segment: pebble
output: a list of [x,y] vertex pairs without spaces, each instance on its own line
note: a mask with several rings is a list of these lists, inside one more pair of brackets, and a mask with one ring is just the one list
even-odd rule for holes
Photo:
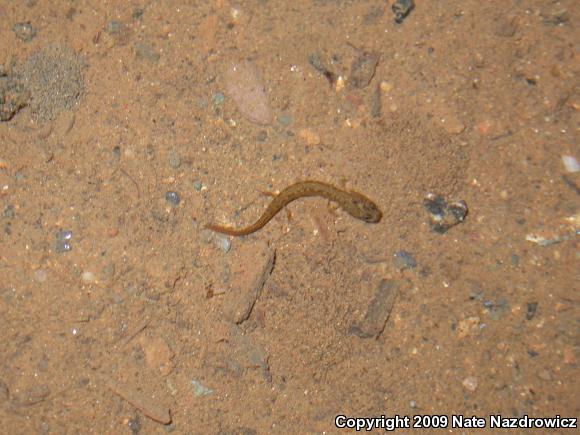
[[480,318],[476,316],[472,316],[465,319],[460,320],[457,325],[456,330],[459,338],[464,338],[472,334],[477,332],[480,328]]
[[225,253],[229,252],[231,248],[231,242],[229,238],[221,235],[217,235],[215,239],[215,243],[217,247]]
[[456,135],[461,133],[465,130],[466,126],[455,116],[452,115],[442,120],[443,128],[450,134]]
[[3,213],[3,217],[6,219],[10,219],[14,218],[15,214],[15,209],[14,205],[10,204],[9,204],[5,206]]
[[463,387],[469,391],[473,391],[472,392],[476,390],[478,386],[478,383],[477,378],[473,377],[468,377],[464,379],[462,383]]
[[441,196],[430,193],[424,198],[424,207],[429,214],[431,229],[437,233],[443,234],[456,225],[464,221],[468,213],[467,204],[462,200],[455,201],[449,203]]
[[198,192],[202,190],[203,185],[201,181],[197,180],[193,182],[193,188]]
[[493,125],[492,121],[488,120],[484,120],[480,122],[475,126],[475,131],[482,135],[486,135],[489,134],[492,129]]
[[580,165],[575,157],[567,155],[563,155],[561,158],[567,172],[571,173],[575,173],[580,171]]
[[122,32],[123,30],[123,23],[119,21],[115,20],[112,20],[106,23],[105,30],[106,32],[112,34],[118,34]]
[[311,146],[315,146],[320,144],[321,143],[321,139],[319,134],[309,129],[301,129],[299,132],[299,136],[304,140],[307,145]]
[[292,119],[291,116],[287,115],[280,115],[277,119],[278,123],[283,126],[288,126],[292,123]]
[[30,22],[26,22],[22,23],[18,23],[14,25],[12,29],[15,34],[17,38],[24,42],[30,42],[36,35],[36,29],[32,26]]
[[416,261],[413,257],[409,252],[404,250],[401,250],[394,253],[393,258],[394,256],[394,262],[398,269],[414,269],[417,265]]
[[179,168],[181,164],[181,160],[179,155],[175,150],[171,150],[169,153],[169,158],[168,160],[169,166],[175,169]]
[[214,104],[215,105],[220,105],[224,103],[225,99],[225,98],[224,94],[220,92],[217,92],[212,95],[212,101]]
[[165,193],[165,200],[173,206],[178,206],[180,202],[180,198],[178,193],[173,191],[169,191]]
[[237,107],[238,111],[251,122],[260,125],[266,125],[271,123],[272,119],[272,115],[265,89],[262,83],[256,68],[250,61],[243,61],[236,63],[231,63],[228,67],[224,75],[227,93],[232,99]]
[[141,19],[144,13],[144,9],[139,7],[137,7],[133,10],[132,14],[132,18],[133,20],[137,20]]
[[540,379],[545,381],[549,381],[553,380],[553,377],[549,370],[545,369],[541,369],[537,374]]
[[94,273],[90,271],[84,271],[81,276],[82,279],[84,283],[93,283],[96,281],[96,277]]
[[207,387],[206,387],[198,381],[194,379],[193,378],[190,382],[193,390],[193,392],[196,397],[200,397],[207,396],[213,393],[213,390]]
[[527,321],[532,320],[536,313],[538,305],[538,302],[529,302],[528,304],[527,302],[526,319],[529,320]]
[[415,5],[413,0],[396,0],[392,6],[392,10],[395,15],[395,22],[400,25],[409,14]]
[[394,86],[392,83],[385,81],[381,81],[380,86],[380,90],[384,93],[386,94],[391,92],[394,88]]
[[56,233],[55,237],[56,239],[56,244],[55,249],[57,253],[62,253],[70,251],[72,248],[70,242],[72,238],[72,231],[68,230],[64,230]]
[[138,434],[141,432],[141,428],[142,428],[140,420],[138,416],[134,418],[130,419],[127,423],[127,425],[130,430],[133,434]]

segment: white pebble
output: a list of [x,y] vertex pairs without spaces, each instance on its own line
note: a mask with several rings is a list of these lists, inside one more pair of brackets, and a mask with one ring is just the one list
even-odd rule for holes
[[464,379],[462,383],[463,387],[469,391],[474,391],[477,389],[478,383],[477,379],[474,377],[468,377]]
[[561,158],[564,165],[566,169],[569,173],[574,173],[580,171],[580,165],[575,157],[567,155],[563,155]]
[[82,273],[82,278],[83,282],[88,283],[94,283],[96,280],[95,274],[89,271],[86,271]]

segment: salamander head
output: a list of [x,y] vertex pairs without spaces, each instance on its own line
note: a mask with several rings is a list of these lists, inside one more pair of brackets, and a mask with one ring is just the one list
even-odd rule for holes
[[351,198],[349,202],[349,207],[345,207],[345,210],[354,217],[369,223],[378,223],[382,217],[382,213],[376,204],[362,194],[355,192],[350,192]]

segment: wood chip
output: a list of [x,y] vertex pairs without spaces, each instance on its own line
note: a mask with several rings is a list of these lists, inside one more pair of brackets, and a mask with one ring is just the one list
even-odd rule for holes
[[131,404],[145,415],[153,420],[163,424],[170,424],[171,422],[170,410],[150,398],[119,381],[107,380],[107,387],[114,393]]

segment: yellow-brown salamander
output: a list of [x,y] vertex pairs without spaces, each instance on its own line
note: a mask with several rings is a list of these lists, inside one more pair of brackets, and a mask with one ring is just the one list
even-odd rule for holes
[[320,196],[336,203],[344,210],[352,216],[363,221],[370,223],[376,223],[380,221],[382,217],[382,213],[376,204],[365,196],[357,192],[342,190],[326,183],[315,181],[302,181],[289,186],[281,191],[271,202],[258,220],[253,224],[245,228],[237,229],[211,224],[206,225],[207,228],[213,231],[234,236],[241,236],[250,234],[262,228],[282,209],[291,202],[299,198],[304,197]]

